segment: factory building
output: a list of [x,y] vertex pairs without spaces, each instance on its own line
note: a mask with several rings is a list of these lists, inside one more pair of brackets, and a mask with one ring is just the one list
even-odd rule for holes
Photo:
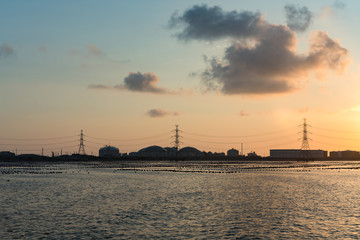
[[239,156],[239,151],[233,148],[227,151],[227,156]]
[[271,149],[270,152],[270,158],[277,159],[326,159],[327,157],[327,151],[319,150],[310,150],[290,149]]
[[360,153],[357,151],[345,150],[347,151],[334,151],[330,152],[330,158],[333,159],[349,159],[347,160],[354,159],[360,159]]
[[99,149],[99,157],[120,157],[119,149],[115,147],[111,146],[106,146],[104,147]]
[[249,157],[259,157],[259,155],[257,155],[255,151],[252,151],[246,155]]
[[4,151],[0,152],[0,159],[11,159],[15,158],[15,154],[11,152],[7,151]]

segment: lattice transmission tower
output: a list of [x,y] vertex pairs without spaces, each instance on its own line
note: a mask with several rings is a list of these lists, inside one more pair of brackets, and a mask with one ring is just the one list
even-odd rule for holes
[[84,145],[85,147],[84,143],[84,139],[83,130],[81,130],[80,137],[80,142],[79,147],[78,154],[86,155]]
[[307,131],[309,130],[307,129],[310,125],[307,124],[306,119],[305,117],[302,125],[300,125],[303,129],[302,133],[303,137],[302,138],[301,153],[301,157],[307,159],[311,158],[311,155],[309,142],[308,133],[312,133]]
[[174,132],[174,135],[171,137],[175,139],[174,140],[172,143],[174,144],[174,147],[176,150],[177,153],[180,148],[181,140],[180,142],[181,135],[180,137],[180,132],[181,132],[183,131],[179,130],[179,125],[175,125],[175,130],[171,131]]

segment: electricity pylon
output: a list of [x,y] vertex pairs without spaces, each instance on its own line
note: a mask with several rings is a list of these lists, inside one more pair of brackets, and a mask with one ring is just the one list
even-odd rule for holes
[[84,147],[85,146],[84,143],[84,139],[83,130],[81,130],[80,138],[80,142],[79,147],[78,154],[86,155]]
[[180,143],[181,145],[180,139],[181,137],[179,133],[182,131],[180,130],[179,129],[179,125],[175,125],[176,129],[175,127],[175,130],[171,131],[175,133],[172,137],[174,138],[173,145],[174,143],[174,147],[176,150],[177,153],[180,148]]
[[304,121],[302,125],[299,125],[303,127],[302,135],[303,134],[302,140],[301,151],[301,158],[308,159],[312,158],[311,157],[311,153],[309,143],[308,133],[312,133],[310,132],[308,132],[307,127],[309,126],[306,121],[306,118],[304,118]]

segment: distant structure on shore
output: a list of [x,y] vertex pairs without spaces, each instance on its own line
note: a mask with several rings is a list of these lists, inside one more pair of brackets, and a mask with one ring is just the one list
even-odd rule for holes
[[9,151],[3,151],[1,152],[0,153],[0,159],[10,159],[15,158],[15,154]]
[[262,160],[323,160],[327,159],[340,160],[360,160],[360,152],[348,150],[344,151],[332,151],[328,157],[328,151],[322,150],[310,150],[308,134],[312,133],[307,131],[309,126],[305,118],[303,124],[299,125],[302,129],[302,143],[300,149],[270,149],[270,156],[266,156],[262,157],[256,154],[255,151],[250,151],[247,155],[243,154],[243,144],[241,141],[241,152],[234,148],[229,149],[226,153],[222,152],[210,152],[202,151],[194,147],[189,146],[180,148],[181,131],[178,125],[175,126],[174,135],[172,136],[174,139],[172,147],[162,147],[156,145],[145,147],[136,152],[125,153],[121,153],[118,147],[107,145],[99,149],[99,157],[92,154],[87,156],[85,152],[84,135],[83,130],[80,131],[79,140],[79,151],[69,156],[67,152],[64,156],[61,151],[60,155],[56,152],[52,152],[52,157],[44,156],[44,148],[42,148],[41,155],[33,154],[17,154],[17,148],[15,154],[9,151],[0,152],[0,160],[16,159],[17,160],[47,160],[51,159],[55,161],[60,160],[86,160],[104,158],[115,160],[198,160],[214,159],[219,160]]
[[330,152],[330,158],[333,159],[360,159],[360,153],[357,151],[345,150],[347,151],[334,151]]
[[302,142],[301,149],[271,149],[270,152],[270,158],[273,159],[288,159],[305,160],[326,159],[328,154],[327,151],[321,150],[310,150],[308,134],[309,133],[307,129],[309,125],[307,124],[306,119],[305,117],[302,125],[299,125],[303,128],[302,133],[303,134],[302,138]]
[[231,149],[227,152],[230,154],[220,153],[204,152],[192,147],[187,147],[181,148],[177,153],[175,148],[171,147],[163,148],[159,146],[152,146],[141,149],[138,152],[126,153],[121,154],[118,148],[111,146],[106,146],[99,149],[99,157],[91,155],[74,154],[70,155],[59,155],[51,157],[33,154],[23,154],[17,155],[9,151],[4,151],[0,152],[0,160],[5,160],[38,161],[83,161],[100,159],[119,160],[178,160],[209,160],[213,159],[222,160],[263,160],[286,161],[313,160],[360,160],[360,152],[348,150],[344,151],[332,151],[328,157],[328,151],[320,150],[309,150],[312,157],[311,159],[305,159],[301,149],[271,149],[269,157],[262,157],[253,152],[248,153],[247,156],[243,155],[236,155],[236,149]]
[[[118,156],[126,157],[141,158],[165,158],[170,157],[168,158],[179,157],[189,158],[216,157],[245,157],[244,155],[240,155],[238,150],[233,148],[227,151],[227,155],[223,152],[218,153],[216,152],[210,152],[200,151],[199,149],[189,146],[179,149],[175,146],[176,147],[163,147],[154,145],[143,148],[136,152],[130,152],[128,155],[127,153],[119,154]],[[117,148],[109,146],[105,146],[99,150],[99,156],[104,157],[105,155],[110,156],[117,156],[118,152]],[[246,156],[251,157],[255,157],[255,158],[259,157],[255,152],[251,152]]]
[[185,157],[200,157],[204,156],[204,153],[197,149],[192,147],[186,147],[182,148],[177,151],[176,147],[171,148],[171,147],[162,148],[162,147],[153,145],[155,146],[150,146],[142,149],[137,152],[133,152],[129,154],[130,156],[139,157],[172,157],[176,156]]
[[[291,149],[271,149],[270,152],[270,158],[273,159],[295,159],[299,160],[304,159],[304,160],[309,159],[326,159],[327,157],[327,153],[329,152],[322,150],[311,150]],[[311,156],[311,158],[304,158],[304,156]],[[303,152],[306,151],[306,153]]]
[[99,157],[119,157],[121,156],[118,148],[111,146],[108,145],[99,149]]
[[227,151],[227,156],[239,156],[239,151],[233,148]]

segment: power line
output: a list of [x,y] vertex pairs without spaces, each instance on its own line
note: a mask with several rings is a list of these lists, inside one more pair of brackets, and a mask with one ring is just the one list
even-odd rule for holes
[[111,141],[133,141],[144,140],[160,137],[167,135],[167,136],[169,135],[167,132],[166,134],[162,134],[146,137],[140,138],[124,139],[111,139],[95,137],[90,136],[86,135],[83,136],[86,136],[88,138],[96,139],[100,140]]
[[[247,144],[259,143],[273,141],[286,138],[287,137],[285,136],[290,136],[288,135],[284,136],[273,138],[265,139],[261,140],[245,141],[241,141]],[[183,139],[194,141],[207,143],[216,144],[225,144],[223,145],[230,144],[238,144],[241,142],[223,142],[209,141],[197,139],[189,138],[187,137]]]
[[50,138],[36,138],[32,139],[28,138],[24,139],[18,138],[0,138],[0,140],[17,141],[43,141],[54,140],[70,138],[76,137],[79,135],[75,135],[71,136],[60,137]]
[[330,145],[338,147],[348,148],[349,146],[348,145],[336,144],[330,143],[326,143],[319,141],[316,140],[312,142],[325,145]]
[[[95,149],[99,149],[99,147],[95,147],[87,144],[86,147],[88,148]],[[76,145],[76,147],[77,147],[77,146]]]
[[51,143],[44,143],[28,144],[18,144],[14,143],[10,144],[6,143],[0,143],[0,145],[15,146],[36,146],[51,145],[63,144],[67,143],[76,142],[78,141],[76,140],[72,141],[61,142]]
[[63,149],[72,148],[76,148],[77,146],[78,145],[73,145],[71,146],[63,146],[55,148],[44,148],[44,150],[50,150]]
[[[154,143],[154,141],[149,142],[149,141],[145,142],[126,144],[116,144],[116,146],[137,146],[146,144],[150,144]],[[99,145],[106,145],[106,143],[104,142],[96,142],[85,140],[84,140],[87,144],[88,146],[88,143]],[[155,142],[164,142],[169,140],[169,138],[167,137],[165,138],[157,139]]]
[[316,134],[312,134],[315,136],[327,138],[332,139],[344,140],[353,141],[360,141],[360,139],[354,139],[346,138],[342,138],[327,136]]
[[[159,144],[161,143],[170,144],[169,138],[171,134],[167,133],[164,133],[151,136],[134,138],[120,139],[114,139],[89,136],[82,133],[80,135],[64,136],[48,138],[0,138],[4,143],[0,143],[0,146],[6,146],[17,147],[20,151],[28,146],[30,147],[43,146],[51,146],[51,148],[44,148],[47,152],[51,149],[79,148],[79,152],[85,153],[85,146],[94,149],[109,142],[119,142],[118,146],[130,149],[131,148],[140,147],[149,144]],[[281,131],[271,131],[263,133],[257,133],[246,135],[218,135],[204,134],[193,132],[181,131],[176,126],[174,137],[175,147],[180,148],[180,132],[188,143],[194,143],[189,145],[199,146],[198,143],[206,143],[225,147],[225,145],[238,145],[242,142],[248,145],[250,144],[256,149],[260,149],[267,148],[262,146],[272,147],[282,145],[284,141],[278,141],[282,139],[292,139],[296,134],[287,134],[290,129],[286,129]],[[318,138],[352,141],[356,141],[360,142],[360,139],[355,138],[337,137],[337,135],[341,136],[341,134],[334,134],[332,137],[330,132],[360,134],[360,132],[321,128],[317,127],[312,127],[312,130],[318,130],[312,135]],[[305,142],[309,143],[308,130],[309,125],[305,121],[302,125],[302,149]],[[333,145],[330,140],[327,140],[331,143],[323,143],[315,140],[315,143],[327,145]],[[70,146],[71,143],[79,142],[79,138],[75,141],[75,137],[80,137],[80,144]],[[205,149],[214,149],[213,146],[202,147]],[[318,133],[325,132],[327,131],[329,135],[317,134]],[[62,141],[55,141],[61,139],[69,139]],[[288,145],[289,140],[284,143]],[[64,147],[58,146],[55,145],[64,145]],[[337,144],[336,146],[341,146]]]
[[331,129],[327,129],[323,128],[315,127],[312,126],[313,129],[316,129],[325,131],[338,132],[347,133],[360,134],[360,132],[354,131],[337,130]]
[[[229,136],[209,135],[195,133],[191,133],[186,131],[181,131],[185,134],[191,135],[204,137],[217,138],[240,138],[255,137],[269,135],[279,133],[279,131],[275,131],[264,133],[263,133],[248,135]],[[287,131],[291,129],[287,129],[283,131]]]
[[[77,145],[74,145],[70,146],[65,146],[53,148],[44,148],[44,150],[48,151],[60,149],[75,148],[79,146]],[[41,150],[40,148],[38,149],[31,149],[19,148],[16,150],[21,151],[35,151],[33,152]]]

